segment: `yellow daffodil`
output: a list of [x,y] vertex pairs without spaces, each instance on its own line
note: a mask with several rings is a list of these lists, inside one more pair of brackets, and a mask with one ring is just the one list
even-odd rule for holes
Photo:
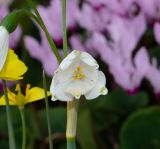
[[[23,108],[25,104],[32,102],[36,102],[35,101],[43,99],[45,97],[44,90],[44,89],[37,87],[30,88],[30,84],[27,84],[25,94],[26,95],[22,94],[20,84],[17,84],[15,90],[18,93],[16,94],[10,91],[10,89],[7,89],[8,91],[9,104],[11,105],[15,105],[19,107],[19,108]],[[0,105],[4,105],[6,104],[5,100],[5,96],[3,95],[0,99]],[[47,91],[48,96],[50,95],[49,91],[48,93]]]
[[19,80],[23,78],[22,76],[27,70],[27,68],[23,62],[19,60],[17,55],[15,54],[13,50],[9,49],[5,62],[1,71],[0,72],[0,79],[7,80],[11,80],[9,81],[15,80]]

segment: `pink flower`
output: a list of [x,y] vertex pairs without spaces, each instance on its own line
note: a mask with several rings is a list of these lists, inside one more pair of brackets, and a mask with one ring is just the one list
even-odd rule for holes
[[[42,6],[38,6],[38,10],[40,13],[44,21],[47,28],[55,41],[58,42],[62,40],[62,8],[61,10],[62,5],[60,0],[52,0],[50,4],[50,6],[46,7]],[[78,1],[76,0],[72,0],[72,2],[67,1],[67,29],[71,29],[75,27],[76,23],[76,18],[75,14],[78,10]]]
[[[20,39],[21,35],[21,30],[19,26],[15,31],[11,34],[9,42],[9,47],[14,49],[14,47],[15,49]],[[0,5],[0,20],[2,20],[4,16],[6,16],[9,12],[8,6],[6,5]]]
[[116,15],[113,16],[111,22],[107,27],[109,34],[111,38],[116,45],[118,49],[118,51],[121,51],[122,55],[123,53],[124,58],[128,59],[128,58],[130,59],[133,49],[134,50],[138,43],[140,39],[144,33],[146,29],[146,24],[144,16],[140,14],[133,19],[128,19],[122,18]]
[[157,61],[154,57],[152,60],[152,62],[149,66],[149,68],[145,75],[145,77],[149,80],[153,87],[155,93],[158,94],[160,93],[160,71],[157,67]]
[[156,42],[160,44],[160,23],[155,23],[154,26],[154,30],[155,40],[158,41]]
[[160,18],[160,14],[159,9],[160,11],[159,7],[160,9],[160,0],[136,0],[136,2],[140,7],[142,12],[150,19],[156,18]]
[[25,40],[25,44],[27,49],[32,57],[40,61],[41,62],[46,73],[50,76],[52,76],[55,70],[58,66],[58,63],[56,57],[55,57],[53,52],[52,51],[44,34],[41,34],[41,43],[40,43],[35,39],[32,37],[27,36],[24,40]]
[[74,49],[84,51],[86,50],[85,44],[86,43],[82,42],[81,36],[77,34],[73,35],[72,35],[69,40],[69,41],[71,45],[71,49]]
[[[134,59],[132,61],[132,57],[130,56],[127,59],[125,56],[126,54],[121,51],[120,47],[115,44],[117,43],[107,43],[106,39],[102,34],[98,33],[94,33],[91,39],[92,43],[92,48],[97,49],[97,51],[101,56],[102,59],[108,64],[110,73],[112,74],[114,78],[116,83],[118,83],[121,87],[130,92],[134,92],[140,85],[141,82],[144,77],[144,76],[148,69],[149,61],[149,60],[146,49],[144,48],[139,49]],[[123,52],[127,52],[128,53],[127,49]],[[132,53],[129,54],[131,55]]]
[[106,26],[109,21],[111,17],[111,15],[106,7],[103,7],[98,10],[95,9],[90,5],[86,3],[85,2],[82,6],[81,10],[77,12],[77,16],[76,14],[77,20],[78,22],[81,27],[89,31],[90,32],[96,31],[103,32],[105,30]]

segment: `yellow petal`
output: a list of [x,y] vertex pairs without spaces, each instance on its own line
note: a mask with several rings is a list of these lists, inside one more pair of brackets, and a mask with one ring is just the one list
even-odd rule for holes
[[16,105],[20,107],[23,107],[25,104],[25,96],[22,94],[20,84],[16,84],[15,92],[16,90],[18,92],[16,97],[17,101],[16,99]]
[[15,54],[13,50],[9,49],[9,51],[4,65],[3,68],[0,73],[0,78],[6,80],[19,80],[23,78],[22,76],[27,70],[27,68],[23,62],[19,60],[17,55]]
[[[8,89],[7,88],[8,93],[9,103],[9,105],[17,105],[16,95],[13,93]],[[4,94],[1,98],[0,96],[0,105],[6,105],[5,98]]]
[[[45,99],[44,90],[44,89],[38,87],[34,87],[30,89],[28,88],[26,90],[26,103],[28,103],[43,99],[44,97]],[[50,96],[50,92],[47,92],[47,95]],[[29,87],[29,85],[27,86]]]

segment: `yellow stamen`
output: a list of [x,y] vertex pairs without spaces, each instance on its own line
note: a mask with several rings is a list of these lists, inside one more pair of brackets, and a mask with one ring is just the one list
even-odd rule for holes
[[84,74],[81,66],[77,66],[76,70],[73,72],[72,79],[75,80],[80,80],[85,78],[86,77],[85,74]]

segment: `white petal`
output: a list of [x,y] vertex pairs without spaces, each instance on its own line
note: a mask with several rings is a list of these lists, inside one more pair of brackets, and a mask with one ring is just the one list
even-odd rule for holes
[[99,66],[95,59],[89,54],[85,52],[81,52],[81,59],[82,61],[90,66],[95,67],[96,70],[97,68],[98,70]]
[[8,32],[5,27],[1,26],[0,27],[0,71],[1,71],[5,62],[7,56],[8,50],[9,40],[9,36]]
[[83,79],[85,80],[72,80],[69,82],[68,83],[67,88],[66,86],[65,93],[67,93],[72,95],[77,99],[79,99],[81,95],[83,95],[94,87],[93,83],[94,84],[95,83],[89,82],[90,81]]
[[59,67],[61,70],[66,70],[70,65],[71,67],[71,65],[74,61],[78,55],[79,53],[80,52],[75,50],[71,52],[61,63]]
[[96,98],[101,95],[105,95],[109,92],[108,91],[106,87],[105,88],[106,80],[104,73],[101,71],[99,71],[98,74],[98,82],[94,88],[85,94],[86,99],[92,99]]
[[70,95],[64,92],[64,90],[67,84],[65,83],[59,83],[59,80],[58,80],[56,75],[55,75],[52,80],[51,86],[50,87],[50,91],[52,95],[52,99],[53,101],[58,100],[65,101],[69,101],[73,100],[73,96]]

